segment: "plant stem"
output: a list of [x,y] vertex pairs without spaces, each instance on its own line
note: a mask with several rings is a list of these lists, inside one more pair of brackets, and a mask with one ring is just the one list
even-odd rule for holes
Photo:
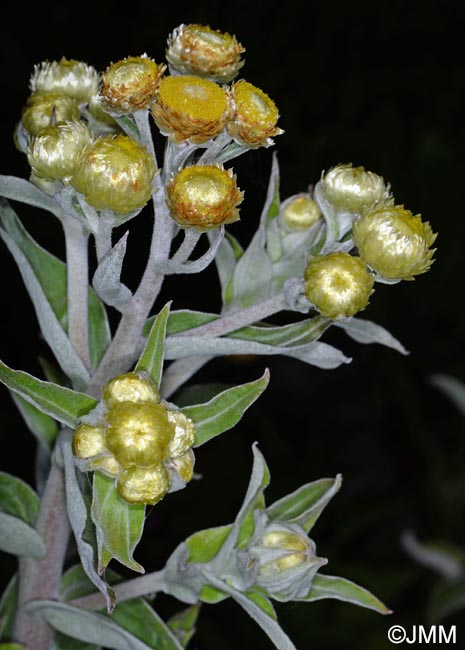
[[[156,593],[163,590],[164,584],[164,571],[155,572],[129,580],[114,586],[117,603],[125,601],[137,597]],[[91,594],[74,600],[69,603],[72,606],[87,610],[102,609],[106,608],[106,600],[102,593],[95,592]]]
[[114,225],[114,219],[112,215],[106,214],[103,210],[100,216],[97,231],[95,235],[95,240],[97,259],[99,265],[102,260],[112,248],[112,232]]
[[71,217],[67,216],[62,220],[65,238],[67,267],[67,302],[68,324],[68,336],[74,348],[86,367],[90,367],[88,332],[88,234],[80,223]]
[[19,590],[14,628],[14,637],[17,642],[22,643],[30,650],[49,650],[52,641],[53,631],[45,621],[26,613],[24,608],[28,601],[39,599],[55,600],[59,598],[60,579],[70,530],[66,507],[64,478],[62,469],[53,463],[42,497],[41,505],[36,525],[37,532],[41,535],[46,547],[46,556],[41,560],[30,558],[20,558],[19,565]]

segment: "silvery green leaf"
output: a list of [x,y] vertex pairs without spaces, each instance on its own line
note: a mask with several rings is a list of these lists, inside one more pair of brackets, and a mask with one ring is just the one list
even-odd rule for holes
[[[11,206],[6,201],[0,200],[0,223],[25,256],[33,270],[52,309],[65,331],[67,327],[67,285],[66,264],[44,249],[27,233]],[[111,335],[107,315],[103,306],[93,290],[89,287],[88,303],[89,333],[89,350],[92,366],[96,368],[111,340]]]
[[198,447],[237,424],[243,416],[245,411],[256,401],[268,385],[269,379],[269,373],[267,369],[263,376],[257,380],[225,390],[206,403],[183,407],[181,411],[195,423],[196,433],[194,447]]
[[272,160],[272,164],[265,202],[260,219],[260,224],[266,227],[267,225],[279,215],[280,207],[280,197],[279,193],[280,175],[277,154],[273,152]]
[[189,643],[196,631],[196,624],[200,611],[201,603],[196,603],[176,613],[167,621],[167,625],[174,634],[183,648],[187,648]]
[[98,403],[88,395],[48,382],[38,379],[27,373],[11,369],[0,361],[0,381],[11,390],[18,394],[42,412],[73,428],[77,426],[79,419],[93,409]]
[[264,300],[270,295],[273,264],[265,249],[265,231],[258,229],[249,246],[237,263],[232,278],[232,296],[229,306],[234,306],[235,309],[244,309]]
[[120,127],[127,135],[140,141],[140,135],[139,130],[133,117],[131,114],[119,114],[108,111],[109,113],[115,120]]
[[283,253],[282,234],[280,228],[279,223],[277,219],[273,219],[269,224],[267,228],[267,244],[266,248],[269,256],[274,266],[278,263],[281,258]]
[[144,574],[144,569],[133,557],[133,553],[141,538],[145,521],[145,505],[131,504],[118,495],[115,485],[115,480],[99,472],[94,472],[93,481],[93,494],[91,514],[96,528],[98,551],[99,572],[102,572],[113,557],[126,567]]
[[308,533],[311,529],[319,516],[328,503],[339,490],[342,483],[342,475],[337,475],[335,479],[322,479],[305,484],[293,492],[278,500],[267,508],[267,513],[270,520],[288,522],[298,524]]
[[17,610],[18,580],[16,573],[12,577],[8,583],[0,599],[0,639],[11,638],[14,622],[15,615]]
[[[243,254],[243,248],[235,238],[226,230],[225,235],[218,248],[215,259],[217,270],[222,292],[222,300],[225,305],[229,304],[231,297],[230,284],[235,266],[237,262]],[[208,237],[211,244],[214,236],[212,232],[208,232]]]
[[127,231],[109,252],[105,255],[95,271],[92,281],[92,284],[97,294],[102,300],[106,304],[120,310],[124,310],[124,306],[132,299],[132,293],[128,287],[121,282],[121,275],[124,258],[126,253],[127,239],[129,231]]
[[321,180],[316,183],[314,190],[314,199],[317,203],[320,209],[326,224],[326,234],[325,243],[322,250],[324,252],[327,246],[331,245],[334,241],[339,241],[340,237],[340,228],[337,213],[324,194],[322,181]]
[[0,235],[13,256],[18,265],[24,282],[32,300],[43,336],[52,350],[63,371],[71,378],[77,387],[83,387],[89,382],[89,374],[83,363],[77,354],[66,333],[53,310],[33,269],[23,252],[10,236],[1,228]]
[[439,541],[421,542],[411,530],[404,530],[401,536],[401,544],[404,550],[418,563],[428,568],[433,570],[445,580],[451,582],[457,581],[465,575],[465,550],[451,545],[452,544]]
[[[176,311],[171,311],[167,323],[166,333],[170,335],[174,334],[198,327],[206,323],[211,322],[219,318],[219,315],[190,310],[178,310]],[[146,323],[153,322],[154,316]],[[145,328],[144,333],[147,332]]]
[[35,185],[24,179],[11,176],[0,176],[0,196],[8,199],[17,201],[46,210],[61,219],[63,218],[64,214],[62,209],[58,202],[51,196],[40,189]]
[[465,415],[465,384],[460,380],[452,376],[439,373],[435,373],[430,378],[430,383],[441,391],[447,396],[463,415]]
[[160,386],[163,370],[164,356],[165,338],[166,334],[171,302],[169,302],[162,309],[154,320],[143,351],[136,365],[135,371],[146,371],[156,385]]
[[95,536],[95,531],[91,525],[89,497],[85,496],[79,482],[71,447],[71,440],[69,435],[69,439],[62,444],[62,449],[65,477],[66,500],[69,519],[74,535],[82,566],[89,579],[106,598],[108,612],[113,610],[115,603],[115,595],[112,589],[99,575],[97,569],[97,556]]
[[42,539],[35,529],[28,525],[23,520],[8,514],[4,512],[0,512],[0,550],[14,555],[32,557],[38,559],[42,559],[46,553],[46,548]]
[[273,264],[273,292],[281,290],[288,279],[292,277],[303,277],[311,247],[319,236],[322,229],[321,223],[317,223],[311,228],[306,231],[292,232],[285,234],[282,238],[282,257]]
[[31,614],[40,616],[45,620],[55,629],[62,633],[77,639],[116,650],[154,650],[107,617],[101,614],[85,611],[57,601],[37,600],[30,602],[27,606],[27,611]]
[[367,590],[347,579],[333,576],[317,574],[313,579],[312,586],[308,595],[304,598],[299,600],[310,602],[328,598],[332,598],[370,609],[385,615],[392,613],[382,602]]
[[408,352],[400,342],[383,327],[373,322],[359,318],[353,317],[345,321],[334,321],[333,325],[341,328],[352,338],[356,341],[363,344],[377,343],[391,348],[407,356]]
[[52,447],[58,434],[58,426],[55,420],[38,409],[18,394],[10,391],[13,400],[16,405],[29,429],[34,435],[38,441],[48,449]]
[[21,519],[30,526],[34,526],[39,508],[39,499],[35,491],[26,483],[17,477],[8,474],[4,472],[0,472],[0,509],[7,514]]

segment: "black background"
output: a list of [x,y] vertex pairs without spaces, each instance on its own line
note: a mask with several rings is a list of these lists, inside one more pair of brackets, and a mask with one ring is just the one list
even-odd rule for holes
[[[307,2],[305,16],[299,3],[291,0],[281,6],[201,2],[189,5],[132,0],[124,9],[109,3],[41,4],[35,7],[12,6],[9,20],[1,24],[1,173],[28,177],[26,160],[14,147],[12,133],[28,94],[28,82],[34,63],[66,57],[84,60],[102,71],[111,61],[146,52],[157,61],[163,61],[166,37],[179,23],[200,22],[235,34],[247,50],[242,76],[267,92],[278,104],[285,133],[275,141],[282,174],[282,198],[303,190],[318,179],[322,170],[342,161],[363,165],[390,181],[397,202],[422,215],[439,232],[437,260],[429,274],[395,286],[379,285],[364,316],[388,328],[411,351],[407,357],[386,348],[356,344],[339,332],[329,332],[323,339],[341,347],[354,361],[334,371],[319,370],[289,359],[237,357],[211,363],[198,376],[199,381],[241,382],[259,377],[266,365],[271,369],[271,385],[237,428],[198,451],[196,464],[204,479],[163,501],[149,516],[146,533],[136,555],[148,570],[160,568],[175,545],[195,530],[231,521],[241,502],[252,463],[251,443],[257,441],[269,464],[273,480],[267,492],[269,502],[308,481],[342,472],[344,485],[312,531],[320,555],[330,558],[326,573],[345,576],[369,588],[395,611],[390,618],[333,601],[304,605],[290,604],[278,607],[281,622],[298,648],[389,648],[385,633],[390,625],[423,625],[430,594],[437,580],[431,572],[414,564],[398,543],[401,532],[410,527],[423,539],[446,539],[465,548],[465,424],[460,414],[430,383],[431,373],[447,373],[465,381],[463,275],[465,147],[464,102],[463,6],[453,2]],[[39,335],[35,315],[12,260],[4,247],[0,255],[3,303],[1,357],[8,365],[38,374],[37,354],[49,354]],[[269,648],[273,647],[240,608],[229,601],[203,610],[193,648],[230,650],[238,647]],[[264,196],[271,162],[271,149],[248,153],[234,164],[240,186],[246,192],[241,221],[230,229],[244,243],[251,237]],[[1,468],[32,482],[34,444],[5,390],[1,391]],[[213,268],[200,277],[169,280],[160,299],[174,298],[173,308],[219,309],[218,286]],[[18,211],[35,237],[56,254],[63,255],[61,232],[50,216],[18,205]],[[130,227],[128,283],[140,272],[148,227],[140,219]],[[15,566],[12,557],[2,556],[2,582],[12,574]],[[159,597],[159,611],[166,616],[178,607],[172,599]],[[458,622],[459,615],[447,619],[446,624]],[[458,626],[458,641],[465,634]]]

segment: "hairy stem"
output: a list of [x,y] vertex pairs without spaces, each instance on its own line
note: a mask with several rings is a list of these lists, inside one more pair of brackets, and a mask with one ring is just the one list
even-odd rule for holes
[[14,627],[14,638],[17,642],[22,643],[30,650],[49,650],[53,635],[53,631],[46,622],[26,613],[25,606],[30,600],[43,599],[53,600],[59,598],[60,581],[70,528],[66,508],[64,478],[62,469],[53,463],[43,492],[40,509],[36,525],[37,532],[41,535],[46,547],[46,556],[41,560],[30,558],[21,558],[19,562],[19,590],[16,615]]
[[69,338],[75,350],[86,367],[90,367],[88,331],[88,234],[81,223],[71,217],[67,216],[62,220],[65,238],[67,267],[67,297],[68,331]]
[[102,212],[100,216],[97,231],[95,235],[95,240],[97,259],[99,264],[112,248],[112,232],[114,224],[114,220],[113,216]]

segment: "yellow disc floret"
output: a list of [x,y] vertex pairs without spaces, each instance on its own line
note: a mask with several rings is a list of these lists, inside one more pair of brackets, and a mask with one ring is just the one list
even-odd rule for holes
[[180,74],[193,74],[220,82],[229,82],[235,77],[244,63],[241,59],[241,54],[245,51],[234,35],[212,29],[208,26],[197,24],[182,25],[175,29],[168,39],[168,45],[166,53],[166,57],[171,67]]
[[88,424],[82,423],[74,431],[72,443],[72,450],[75,457],[79,459],[86,459],[103,453],[106,451],[105,440],[105,428],[101,426],[93,426]]
[[301,194],[291,199],[284,207],[282,211],[282,220],[287,228],[292,231],[307,230],[320,220],[322,215],[317,203],[307,194]]
[[390,196],[389,188],[382,177],[370,171],[366,171],[362,166],[354,167],[350,164],[342,164],[334,167],[321,177],[324,192],[327,199],[337,211],[360,212],[368,206],[388,200]]
[[152,103],[162,75],[167,66],[157,64],[144,54],[139,57],[129,57],[110,65],[102,75],[102,86],[101,93],[103,101],[110,109],[121,113],[125,113],[140,109],[148,108]]
[[327,255],[320,255],[310,259],[305,272],[305,294],[307,298],[322,315],[332,319],[349,317],[364,309],[368,305],[369,297],[373,291],[374,277],[367,269],[366,265],[360,258],[352,256],[344,252],[335,252]]
[[131,503],[140,504],[156,504],[165,496],[169,489],[171,483],[169,473],[163,465],[150,468],[129,467],[121,471],[118,476],[116,485],[118,492],[122,498]]
[[228,96],[225,90],[212,81],[190,75],[166,76],[160,83],[157,93],[157,99],[151,108],[154,119],[163,134],[169,136],[176,141],[184,141],[188,140],[193,143],[200,144],[205,142],[219,134],[223,129],[230,114],[230,105]]
[[402,206],[381,206],[373,210],[366,211],[353,225],[353,238],[360,256],[366,263],[370,267],[386,279],[396,279],[413,280],[414,276],[427,272],[433,261],[433,255],[436,249],[431,249],[437,235],[433,233],[429,223],[422,221],[420,215],[414,215]]
[[169,444],[174,434],[174,428],[168,420],[166,408],[161,404],[141,404],[129,402],[123,402],[113,406],[107,413],[106,419],[109,425],[106,436],[106,446],[122,467],[128,467],[133,465],[141,467],[148,467],[156,465],[167,457],[169,450]]
[[274,136],[284,133],[277,125],[279,114],[277,107],[271,98],[263,91],[245,80],[240,80],[233,84],[230,92],[234,110],[234,116],[227,126],[228,131],[234,138],[238,142],[252,148],[270,145]]
[[98,138],[95,142],[84,148],[77,161],[75,172],[71,180],[71,185],[85,196],[86,201],[91,205],[99,210],[108,209],[118,213],[126,213],[142,208],[151,197],[152,189],[152,182],[155,172],[155,163],[153,158],[144,147],[133,139],[123,135],[114,136],[109,135]]
[[110,408],[117,404],[122,402],[143,403],[160,403],[158,387],[151,381],[149,377],[137,372],[130,372],[111,379],[105,386],[103,390],[103,398],[108,408]]
[[212,229],[224,224],[231,223],[239,219],[239,212],[237,208],[243,198],[243,193],[238,189],[235,177],[232,172],[213,165],[194,165],[182,169],[167,186],[167,198],[172,218],[181,226],[194,228],[202,231]]
[[70,97],[54,92],[41,92],[29,96],[27,104],[22,113],[22,123],[25,129],[32,135],[37,135],[44,128],[52,124],[63,121],[79,121],[81,114],[80,109],[76,100]]
[[30,88],[33,93],[54,92],[71,97],[79,102],[87,102],[93,94],[97,91],[99,82],[99,76],[97,71],[91,66],[81,61],[67,59],[63,57],[58,61],[45,61],[35,66],[30,81]]

